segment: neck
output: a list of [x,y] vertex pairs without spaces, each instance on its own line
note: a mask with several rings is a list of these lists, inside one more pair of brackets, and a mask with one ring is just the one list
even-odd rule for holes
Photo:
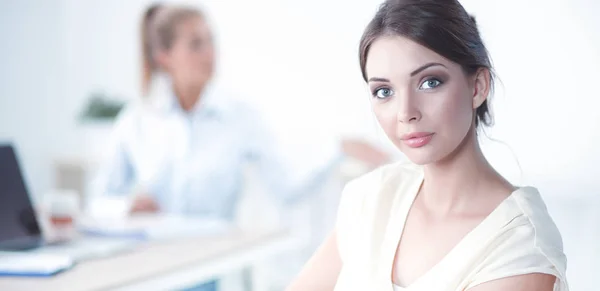
[[445,159],[424,167],[425,181],[422,190],[422,200],[427,207],[442,215],[456,211],[460,211],[468,207],[469,201],[473,201],[474,196],[483,193],[480,189],[482,185],[494,178],[497,180],[500,176],[492,167],[485,158],[477,140],[475,129],[472,129],[459,147]]
[[174,85],[173,88],[174,92],[176,95],[178,100],[181,107],[184,111],[188,111],[192,110],[199,100],[202,93],[204,89],[204,85],[188,86],[182,86]]

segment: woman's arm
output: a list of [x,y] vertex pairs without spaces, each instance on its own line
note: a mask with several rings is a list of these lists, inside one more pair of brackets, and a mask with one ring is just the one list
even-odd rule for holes
[[284,203],[293,203],[307,194],[317,191],[324,183],[341,160],[343,156],[339,144],[334,137],[324,137],[318,138],[308,133],[298,133],[297,136],[304,135],[308,137],[302,146],[295,144],[286,144],[277,137],[271,125],[252,107],[245,105],[238,110],[242,125],[240,133],[245,135],[244,143],[248,151],[248,156],[255,166],[260,178],[271,194]]
[[[245,140],[249,146],[250,157],[256,158],[259,172],[263,180],[272,192],[284,201],[293,202],[304,195],[319,189],[345,158],[350,157],[362,162],[370,168],[375,168],[391,161],[391,155],[362,139],[351,138],[341,139],[331,136],[320,136],[316,134],[302,146],[295,149],[289,148],[290,145],[284,146],[277,139],[272,129],[262,117],[250,107],[244,109],[245,123],[246,127],[243,131],[248,136]],[[307,138],[312,135],[307,133]]]
[[341,142],[341,146],[343,153],[347,156],[355,159],[365,164],[371,168],[376,168],[391,161],[392,159],[390,154],[386,152],[372,144],[364,140],[360,139],[354,139],[351,138],[347,139],[343,139]]
[[468,289],[465,291],[502,291],[506,290],[517,291],[553,291],[556,277],[548,274],[535,273],[533,274],[519,275],[486,282]]
[[332,291],[334,288],[342,266],[342,262],[339,253],[337,245],[337,238],[335,230],[324,242],[318,249],[299,274],[286,290],[287,291],[304,291],[308,290],[315,291]]
[[[92,193],[87,210],[95,213],[104,209],[97,209],[96,204],[105,199],[123,199],[122,203],[125,208],[129,208],[129,203],[126,202],[127,198],[134,194],[134,179],[135,175],[133,166],[129,151],[127,150],[128,138],[136,136],[136,115],[131,107],[127,107],[122,110],[115,122],[109,141],[107,142],[105,155],[100,163],[98,170],[93,180]],[[123,209],[115,212],[119,213],[123,211],[130,212],[141,212],[154,210],[155,206],[150,199],[138,199],[137,196],[135,200],[144,200],[141,202],[134,202],[131,209]]]

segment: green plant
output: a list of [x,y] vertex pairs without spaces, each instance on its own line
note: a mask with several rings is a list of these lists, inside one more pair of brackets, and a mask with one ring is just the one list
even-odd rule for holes
[[93,93],[90,97],[81,115],[80,114],[80,119],[84,121],[110,121],[115,119],[124,106],[126,102],[117,100],[115,98],[111,98],[102,93]]

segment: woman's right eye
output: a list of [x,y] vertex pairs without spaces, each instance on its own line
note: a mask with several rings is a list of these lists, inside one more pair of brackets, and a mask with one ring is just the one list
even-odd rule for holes
[[393,95],[393,90],[389,88],[378,88],[380,89],[376,89],[373,93],[373,97],[375,98],[382,99],[386,99]]

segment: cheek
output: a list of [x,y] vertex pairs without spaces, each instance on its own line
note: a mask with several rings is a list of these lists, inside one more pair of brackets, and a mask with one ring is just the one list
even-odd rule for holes
[[387,102],[383,103],[379,101],[374,99],[372,102],[372,109],[377,120],[380,125],[387,135],[391,138],[395,135],[397,127],[397,112],[394,107],[392,102]]
[[193,66],[193,70],[199,73],[205,74],[206,72],[210,72],[212,69],[214,62],[214,57],[212,51],[206,50],[207,51],[198,52],[193,56],[194,62],[190,62],[190,65]]
[[188,69],[190,61],[189,56],[185,50],[180,50],[175,54],[173,59],[174,71],[175,71],[180,74],[185,74]]
[[437,121],[438,125],[447,128],[448,133],[456,136],[460,136],[467,132],[470,127],[472,120],[472,98],[469,97],[467,92],[458,88],[448,92],[447,98],[442,98],[444,102],[438,102],[430,116],[431,116]]
[[207,48],[204,52],[201,53],[201,59],[206,63],[210,63],[214,62],[215,54],[214,55],[214,50],[211,46],[211,48]]

